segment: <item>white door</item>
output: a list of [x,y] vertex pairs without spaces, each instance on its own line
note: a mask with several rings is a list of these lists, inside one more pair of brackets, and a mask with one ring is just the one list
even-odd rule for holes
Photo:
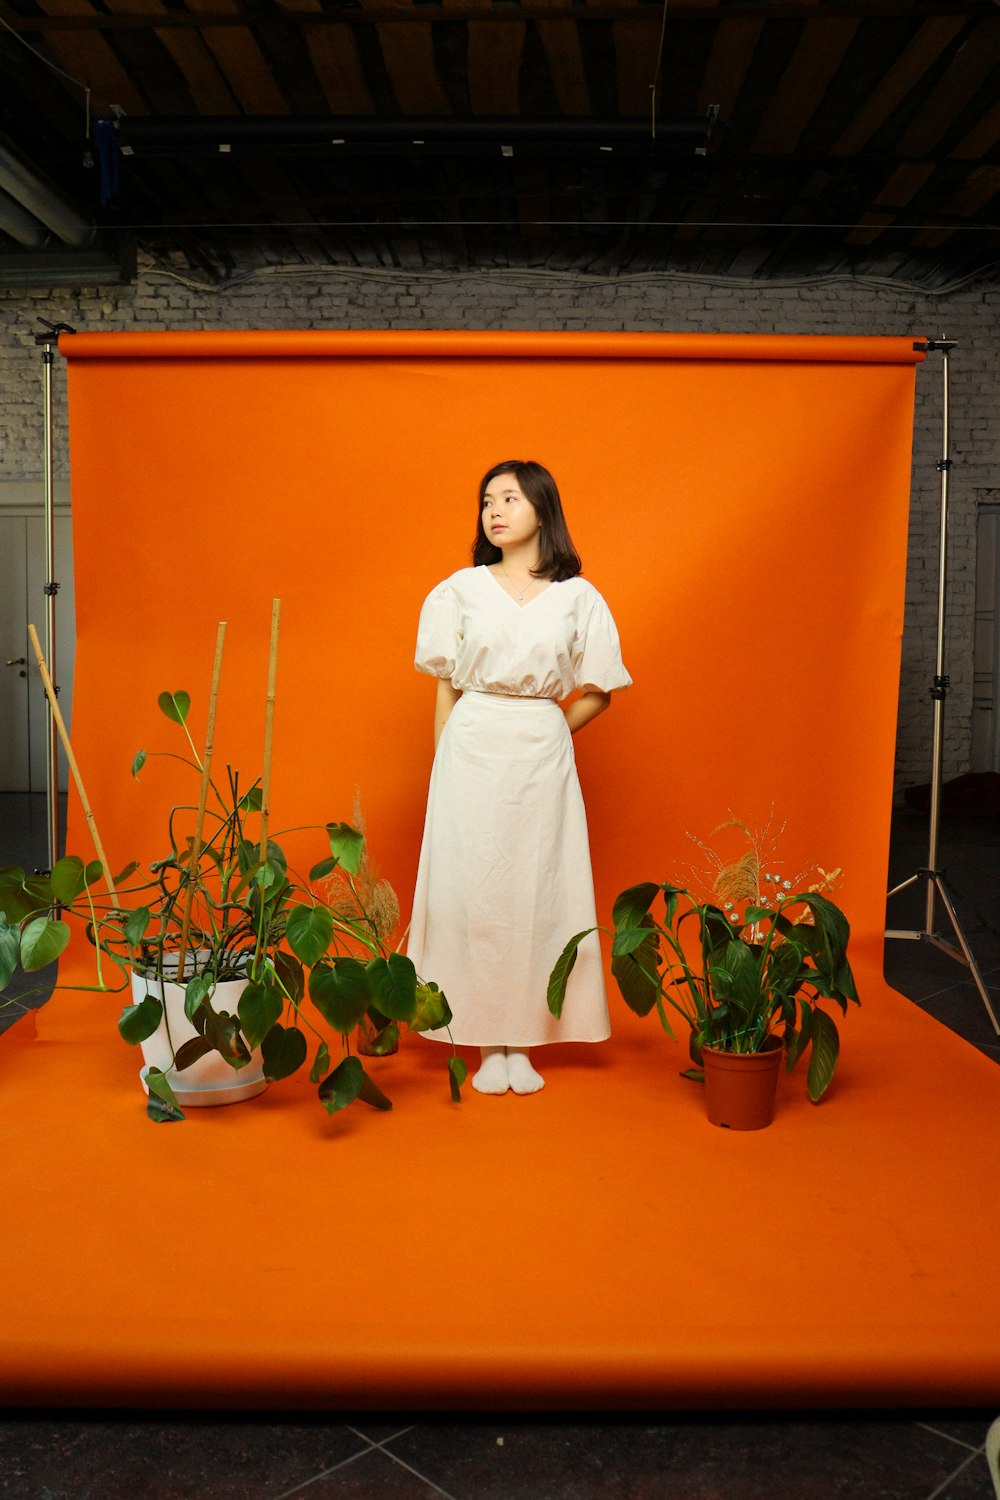
[[[44,692],[27,636],[28,622],[33,623],[45,650],[46,571],[43,515],[0,515],[0,791],[46,792],[46,706]],[[56,598],[56,674],[61,712],[70,725],[75,637],[71,523],[68,515],[55,516],[55,578],[60,586]],[[59,785],[62,792],[67,790],[68,766],[60,747]]]

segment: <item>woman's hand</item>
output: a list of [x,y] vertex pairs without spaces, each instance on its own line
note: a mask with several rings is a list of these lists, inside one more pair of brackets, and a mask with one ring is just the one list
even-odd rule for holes
[[453,708],[462,695],[461,691],[454,688],[450,680],[442,678],[438,679],[434,718],[434,746],[436,750],[442,731]]
[[590,689],[571,702],[564,710],[568,726],[573,735],[609,707],[612,693]]

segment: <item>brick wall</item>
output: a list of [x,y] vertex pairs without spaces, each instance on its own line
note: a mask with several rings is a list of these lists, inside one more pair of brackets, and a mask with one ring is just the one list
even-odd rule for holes
[[[0,291],[0,482],[39,478],[42,452],[41,361],[33,341],[38,317],[87,329],[398,327],[595,329],[947,336],[959,344],[952,361],[951,404],[952,459],[947,671],[952,679],[945,721],[945,777],[968,769],[971,731],[976,497],[1000,485],[1000,427],[993,416],[996,399],[995,347],[1000,319],[1000,287],[982,285],[935,296],[886,285],[835,280],[776,285],[643,276],[606,279],[527,271],[488,271],[420,276],[399,272],[271,268],[248,275],[220,290],[202,288],[189,278],[147,267],[133,287],[66,292]],[[931,716],[928,689],[934,666],[941,417],[941,361],[935,356],[918,372],[913,481],[897,759],[897,785],[925,781],[929,770]],[[64,367],[56,361],[56,473],[67,476]]]

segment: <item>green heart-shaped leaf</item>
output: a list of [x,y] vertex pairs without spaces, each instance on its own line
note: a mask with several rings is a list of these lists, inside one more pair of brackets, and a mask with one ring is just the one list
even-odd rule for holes
[[286,936],[288,944],[294,954],[307,966],[315,965],[329,947],[333,934],[333,917],[329,910],[322,906],[310,906],[302,904],[292,907],[287,916],[286,925]]
[[332,1073],[319,1084],[318,1096],[326,1111],[331,1115],[346,1107],[357,1098],[361,1090],[365,1077],[362,1065],[356,1057],[352,1056],[344,1059]]
[[52,920],[46,917],[38,917],[31,921],[22,931],[20,943],[20,958],[23,969],[27,972],[38,971],[57,959],[69,943],[71,934],[68,924],[60,920]]
[[309,977],[309,996],[326,1021],[340,1034],[347,1035],[359,1024],[371,1000],[372,990],[366,966],[358,960],[348,956],[342,956],[329,963],[318,964],[311,971]]
[[147,1115],[155,1123],[170,1123],[183,1121],[185,1117],[177,1102],[172,1089],[164,1073],[159,1068],[151,1067],[143,1073],[148,1092]]
[[248,1044],[252,1048],[259,1046],[268,1033],[281,1016],[283,1008],[283,998],[274,984],[266,982],[260,983],[250,982],[245,986],[238,1003],[238,1014],[241,1028]]
[[295,1072],[307,1058],[307,1043],[304,1033],[296,1027],[285,1028],[276,1023],[261,1044],[265,1076],[271,1080],[279,1080]]
[[393,952],[387,960],[380,957],[372,958],[365,966],[371,983],[372,997],[379,1010],[390,1019],[408,1022],[415,1016],[417,1002],[416,997],[417,977],[413,962],[404,955]]
[[163,1007],[160,1001],[154,995],[147,995],[142,1001],[124,1008],[118,1022],[118,1028],[121,1036],[129,1044],[137,1044],[149,1038],[157,1029],[162,1017]]
[[346,822],[326,824],[332,854],[336,857],[341,866],[354,876],[359,872],[364,843],[364,835]]
[[185,724],[190,707],[191,700],[189,694],[181,689],[173,693],[167,692],[160,693],[157,700],[160,709],[168,719],[179,724]]

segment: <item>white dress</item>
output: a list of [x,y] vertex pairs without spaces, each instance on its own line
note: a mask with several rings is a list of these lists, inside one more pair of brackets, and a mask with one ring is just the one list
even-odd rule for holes
[[[558,702],[577,689],[615,690],[630,685],[612,615],[598,591],[581,577],[547,584],[523,605],[517,604],[485,566],[461,569],[431,592],[421,610],[415,664],[418,670],[449,680],[463,695],[450,714],[435,752],[407,951],[423,980],[434,980],[446,994],[453,1013],[452,1036],[461,1045],[527,1047],[559,1041],[599,1041],[611,1034],[598,937],[595,932],[581,945],[560,1020],[550,1015],[545,998],[549,973],[570,936],[597,923],[587,828],[570,731]],[[447,1041],[445,1031],[425,1034]]]

